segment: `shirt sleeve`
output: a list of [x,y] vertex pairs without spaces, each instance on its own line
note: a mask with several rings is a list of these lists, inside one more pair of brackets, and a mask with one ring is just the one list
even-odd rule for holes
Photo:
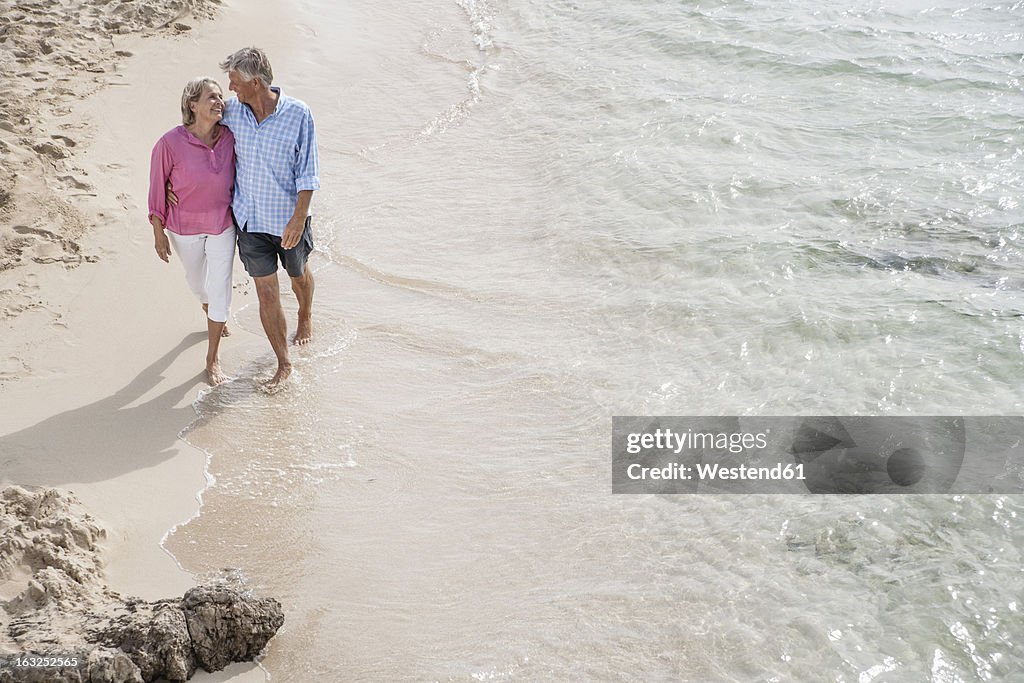
[[161,223],[166,224],[167,203],[166,192],[166,184],[173,166],[173,159],[170,151],[170,147],[163,136],[154,146],[151,157],[150,182],[148,200],[149,218],[155,216],[160,219]]
[[235,97],[233,97],[225,101],[221,124],[229,128],[234,128],[237,124],[239,120],[239,110],[240,104]]
[[294,171],[296,191],[320,189],[318,153],[315,134],[315,128],[311,112],[307,109],[301,121],[298,143],[298,147]]

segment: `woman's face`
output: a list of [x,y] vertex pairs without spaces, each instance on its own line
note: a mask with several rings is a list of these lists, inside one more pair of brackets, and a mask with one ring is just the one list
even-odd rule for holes
[[216,85],[208,84],[204,88],[197,101],[192,103],[192,110],[195,114],[197,121],[208,122],[216,122],[221,120],[223,116],[224,106],[224,100],[220,89]]

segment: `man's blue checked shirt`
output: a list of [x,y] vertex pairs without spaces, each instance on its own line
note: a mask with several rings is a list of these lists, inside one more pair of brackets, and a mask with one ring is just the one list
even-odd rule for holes
[[236,172],[232,209],[238,225],[250,231],[281,236],[294,211],[299,190],[319,190],[319,166],[313,118],[307,104],[283,94],[279,88],[271,87],[279,96],[274,113],[258,124],[251,109],[232,98],[226,102],[222,123],[230,128],[235,138]]

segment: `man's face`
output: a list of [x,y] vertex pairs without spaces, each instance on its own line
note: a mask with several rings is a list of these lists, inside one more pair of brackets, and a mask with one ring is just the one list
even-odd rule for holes
[[229,79],[229,90],[235,93],[240,103],[247,104],[253,101],[258,90],[258,83],[257,79],[246,81],[242,74],[235,70],[233,70],[228,73]]

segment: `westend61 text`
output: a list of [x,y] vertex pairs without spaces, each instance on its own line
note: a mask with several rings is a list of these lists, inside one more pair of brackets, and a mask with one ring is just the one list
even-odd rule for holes
[[627,477],[632,480],[669,480],[686,481],[693,480],[708,481],[763,480],[779,481],[790,480],[804,480],[804,464],[780,464],[770,467],[752,467],[745,465],[724,467],[717,464],[697,463],[692,466],[674,463],[660,467],[646,467],[634,462],[627,469]]

